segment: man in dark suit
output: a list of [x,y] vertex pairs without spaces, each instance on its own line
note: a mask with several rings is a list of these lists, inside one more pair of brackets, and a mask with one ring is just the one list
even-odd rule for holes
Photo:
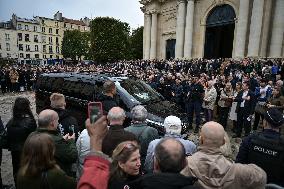
[[238,102],[236,111],[237,113],[237,130],[236,135],[232,136],[234,137],[232,138],[241,137],[243,126],[245,131],[245,136],[249,135],[251,130],[251,121],[252,115],[254,111],[254,96],[253,92],[249,90],[249,83],[247,80],[245,83],[244,81],[242,87],[243,89],[237,96],[234,101]]

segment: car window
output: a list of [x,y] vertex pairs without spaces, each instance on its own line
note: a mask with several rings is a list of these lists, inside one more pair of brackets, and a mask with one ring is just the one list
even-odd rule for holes
[[93,97],[95,90],[95,85],[91,83],[84,83],[84,85],[82,85],[81,94],[82,94],[81,98],[82,98],[89,101],[93,101]]

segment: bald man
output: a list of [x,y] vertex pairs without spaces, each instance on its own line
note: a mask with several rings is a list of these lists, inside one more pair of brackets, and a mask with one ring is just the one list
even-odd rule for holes
[[58,125],[59,118],[58,113],[53,110],[47,109],[40,112],[38,120],[38,127],[36,131],[34,132],[39,133],[45,133],[49,134],[52,138],[56,148],[54,156],[57,163],[60,167],[67,175],[71,176],[75,176],[75,174],[72,170],[72,163],[76,163],[77,157],[77,151],[75,143],[75,135],[70,136],[70,135],[61,136],[57,129]]
[[197,152],[191,156],[187,157],[187,165],[185,169],[181,171],[182,175],[197,177],[198,179],[197,185],[202,188],[207,189],[211,188],[232,189],[241,189],[252,188],[256,189],[260,188],[264,188],[266,181],[266,173],[259,167],[253,164],[244,165],[236,163],[234,163],[223,156],[219,148],[225,143],[225,132],[223,126],[216,122],[207,122],[202,128],[200,134],[200,145]]
[[123,124],[126,117],[125,112],[122,108],[118,107],[112,107],[108,113],[107,118],[109,122],[109,129],[108,133],[105,137],[102,144],[102,152],[106,154],[111,157],[113,151],[116,147],[116,146],[122,142],[127,141],[134,141],[138,142],[136,136],[132,133],[128,131],[124,130]]

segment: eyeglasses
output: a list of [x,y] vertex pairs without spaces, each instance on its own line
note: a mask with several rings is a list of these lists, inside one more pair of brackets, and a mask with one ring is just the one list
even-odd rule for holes
[[269,117],[273,122],[278,123],[282,122],[284,120],[282,119],[278,121],[275,121],[271,116],[268,111],[266,112]]

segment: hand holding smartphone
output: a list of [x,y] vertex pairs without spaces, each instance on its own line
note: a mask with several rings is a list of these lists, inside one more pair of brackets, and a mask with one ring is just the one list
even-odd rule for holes
[[90,120],[91,124],[96,122],[103,114],[102,103],[100,102],[90,102],[88,105],[88,116]]

